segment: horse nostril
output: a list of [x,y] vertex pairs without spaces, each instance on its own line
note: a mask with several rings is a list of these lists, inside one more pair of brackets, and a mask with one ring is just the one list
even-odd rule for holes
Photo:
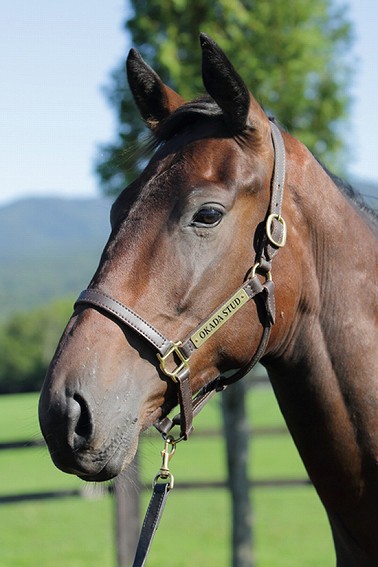
[[71,430],[72,432],[72,444],[74,449],[80,449],[89,444],[93,437],[93,430],[94,432],[93,422],[87,402],[84,399],[80,394],[74,394],[69,405],[69,416],[72,426]]

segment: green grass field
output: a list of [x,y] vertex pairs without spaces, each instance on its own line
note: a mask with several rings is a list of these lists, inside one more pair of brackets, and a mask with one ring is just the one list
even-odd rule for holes
[[[114,511],[112,497],[107,494],[96,498],[76,498],[0,505],[0,567],[112,567],[116,565],[114,541]],[[176,487],[171,494],[148,561],[148,567],[190,567],[201,564],[211,567],[228,567],[230,563],[230,503],[227,491],[222,489],[194,490],[180,490],[180,481],[199,480],[224,480],[226,473],[222,437],[204,438],[194,433],[190,441],[179,445],[170,466],[176,481]],[[335,564],[331,537],[325,513],[312,487],[288,488],[257,488],[252,491],[255,533],[255,551],[258,567],[331,567]],[[81,480],[59,472],[51,462],[46,449],[21,449],[0,451],[0,495],[84,487]],[[250,460],[250,476],[255,479],[274,478],[300,478],[306,475],[289,436],[254,437],[251,441]],[[35,439],[40,437],[37,419],[37,395],[0,396],[0,441]],[[252,426],[282,425],[282,420],[270,388],[255,387],[248,396]],[[160,466],[161,439],[152,433],[143,439],[140,450],[140,463],[143,480],[149,483]],[[219,400],[215,399],[196,420],[196,431],[220,427]],[[143,507],[147,505],[149,495],[146,491],[143,495]]]

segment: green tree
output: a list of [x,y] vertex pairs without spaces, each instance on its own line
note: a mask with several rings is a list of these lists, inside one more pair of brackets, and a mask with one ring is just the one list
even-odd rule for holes
[[[284,0],[191,0],[130,0],[127,4],[131,9],[131,15],[125,23],[125,29],[143,57],[159,74],[164,81],[188,100],[203,92],[200,74],[200,50],[198,46],[199,31],[204,31],[213,37],[222,47],[257,99],[268,112],[274,114],[289,131],[304,142],[314,154],[334,171],[340,171],[343,164],[343,126],[350,100],[348,93],[350,70],[345,57],[351,43],[351,26],[345,15],[345,9],[331,0],[297,0],[291,3]],[[113,72],[105,93],[117,113],[118,129],[114,142],[103,145],[100,149],[96,167],[103,192],[115,196],[136,176],[145,163],[143,151],[146,133],[126,83],[123,61]]]
[[54,302],[44,307],[28,312],[16,314],[0,327],[0,394],[36,391],[40,389],[50,361],[52,357],[60,336],[67,322],[72,309],[72,300],[63,299]]

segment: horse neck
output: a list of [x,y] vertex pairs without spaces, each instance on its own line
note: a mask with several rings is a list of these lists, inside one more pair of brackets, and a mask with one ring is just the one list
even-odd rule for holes
[[[378,430],[378,419],[377,294],[376,283],[378,264],[376,235],[373,227],[366,222],[361,213],[338,189],[327,174],[316,161],[307,157],[307,165],[299,168],[289,164],[288,211],[293,224],[290,236],[296,241],[297,249],[289,247],[289,237],[285,255],[275,271],[282,270],[289,274],[286,287],[291,287],[290,279],[297,275],[296,288],[290,288],[290,297],[297,297],[293,316],[265,361],[278,402],[312,481],[330,513],[341,514],[349,531],[355,532],[363,540],[363,533],[370,530],[361,501],[377,503],[376,456],[378,452],[378,438],[371,433]],[[278,322],[284,320],[277,293]],[[280,284],[277,276],[277,292]]]
[[[298,271],[295,314],[278,349],[281,367],[283,362],[295,366],[297,360],[302,365],[306,357],[313,368],[313,353],[320,347],[312,340],[308,345],[303,342],[314,338],[314,333],[334,362],[338,360],[342,367],[342,358],[354,352],[359,364],[370,354],[372,346],[365,336],[370,333],[372,337],[377,314],[372,307],[377,304],[376,275],[378,265],[376,232],[355,204],[347,198],[335,184],[327,173],[310,154],[305,154],[306,163],[299,168],[297,162],[289,164],[287,189],[292,227],[293,245],[298,247],[299,256],[294,256],[295,267],[289,248],[280,268],[287,271],[283,264],[289,260],[292,269]],[[355,353],[358,344],[360,354]]]

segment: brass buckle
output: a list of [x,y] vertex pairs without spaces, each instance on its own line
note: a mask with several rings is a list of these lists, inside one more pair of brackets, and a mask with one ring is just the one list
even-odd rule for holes
[[[163,356],[158,353],[156,355],[159,361],[162,372],[172,379],[175,383],[178,381],[177,377],[184,369],[189,367],[189,360],[180,349],[183,342],[179,341],[175,343],[172,343],[168,350]],[[180,362],[180,364],[173,370],[168,370],[167,365],[167,359],[172,355],[176,355]]]
[[[267,236],[270,242],[275,246],[279,248],[283,248],[286,244],[287,232],[286,223],[282,216],[274,213],[269,215],[266,224],[266,230]],[[283,228],[282,236],[280,242],[276,241],[273,237],[272,232],[272,221],[276,218]]]
[[[260,267],[260,263],[258,262],[251,268],[250,273],[250,278],[253,279],[256,275],[257,272]],[[267,281],[272,281],[272,275],[271,271],[269,271],[266,273],[264,272],[263,274],[265,277]]]

